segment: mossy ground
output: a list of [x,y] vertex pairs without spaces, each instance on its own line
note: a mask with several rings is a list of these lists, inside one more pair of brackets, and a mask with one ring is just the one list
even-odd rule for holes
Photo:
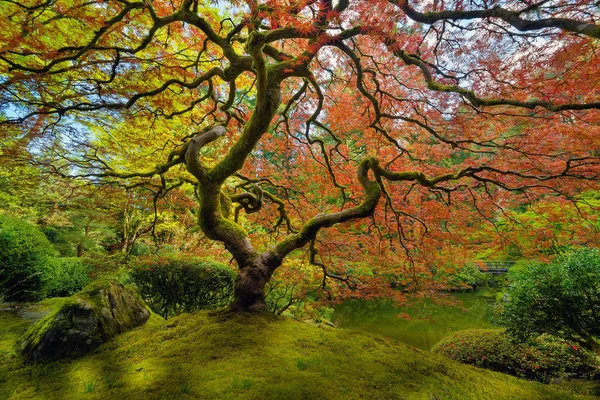
[[212,316],[205,312],[181,316],[165,321],[154,314],[144,326],[119,336],[84,358],[36,365],[26,365],[12,349],[18,338],[32,321],[4,312],[0,314],[0,399],[265,399],[560,399],[583,398],[550,386],[524,381],[510,376],[466,366],[379,336],[339,329],[324,329],[292,320],[253,315]]
[[[16,342],[34,322],[38,321],[50,314],[57,311],[64,302],[69,302],[70,298],[52,298],[36,303],[24,306],[6,305],[0,305],[0,357],[10,355],[14,355],[16,351]],[[2,371],[2,365],[0,365],[0,371]],[[4,359],[0,358],[1,362]],[[0,374],[0,381],[2,379]]]

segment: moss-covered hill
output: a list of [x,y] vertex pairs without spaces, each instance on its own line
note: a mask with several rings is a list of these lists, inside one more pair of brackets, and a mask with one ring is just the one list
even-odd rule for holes
[[81,359],[30,366],[25,366],[13,350],[16,339],[33,319],[0,311],[0,399],[235,399],[526,399],[564,399],[579,398],[550,386],[528,382],[505,375],[462,365],[449,360],[382,337],[351,331],[321,328],[287,319],[274,319],[263,316],[240,315],[227,318],[210,316],[206,313],[187,315],[165,321],[153,315],[145,326],[123,335],[102,346],[94,353]]

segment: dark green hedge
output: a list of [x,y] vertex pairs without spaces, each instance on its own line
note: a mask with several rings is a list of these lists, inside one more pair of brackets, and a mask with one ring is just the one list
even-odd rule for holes
[[4,215],[0,215],[0,295],[5,301],[16,302],[36,301],[45,298],[43,286],[42,271],[47,262],[54,254],[53,247],[46,237],[38,227],[22,220]]
[[596,375],[599,367],[598,362],[593,353],[584,349],[577,345],[549,335],[543,335],[528,344],[511,342],[505,332],[500,329],[472,329],[459,331],[451,334],[440,341],[432,348],[432,352],[443,354],[462,363],[476,366],[546,383],[564,373],[568,373],[579,378],[589,378]]
[[152,310],[166,318],[183,313],[226,306],[232,300],[235,274],[224,265],[210,261],[163,259],[144,263],[133,268],[131,275],[133,281],[138,287],[142,296]]

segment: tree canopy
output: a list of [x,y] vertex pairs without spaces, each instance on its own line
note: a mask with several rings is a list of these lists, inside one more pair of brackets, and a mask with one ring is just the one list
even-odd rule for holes
[[[240,268],[233,309],[262,309],[263,288],[287,255],[301,248],[324,275],[367,292],[385,287],[385,268],[408,266],[407,275],[464,257],[469,246],[487,241],[475,231],[519,205],[559,197],[576,205],[582,191],[597,189],[600,169],[600,103],[599,6],[592,0],[440,0],[421,2],[406,0],[289,0],[200,2],[196,1],[60,0],[0,0],[0,121],[3,158],[14,159],[26,148],[28,161],[46,167],[60,176],[129,188],[150,187],[154,205],[192,184],[200,204],[195,214],[206,237],[223,243]],[[347,269],[335,264],[336,254],[351,264],[375,253],[384,254],[370,272],[374,285],[361,286],[340,273]],[[597,224],[589,224],[590,241],[597,235]]]

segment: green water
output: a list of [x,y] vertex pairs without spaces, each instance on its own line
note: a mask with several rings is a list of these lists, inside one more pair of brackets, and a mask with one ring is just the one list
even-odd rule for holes
[[[473,328],[490,328],[493,314],[494,297],[485,296],[479,292],[469,292],[467,293],[455,293],[450,295],[462,303],[461,307],[439,305],[430,300],[424,300],[409,307],[398,308],[386,301],[351,300],[344,303],[336,308],[332,318],[334,322],[343,328],[356,329],[379,334],[395,339],[425,350],[430,350],[432,346],[449,333],[459,330]],[[409,320],[397,316],[405,313],[411,316]]]

